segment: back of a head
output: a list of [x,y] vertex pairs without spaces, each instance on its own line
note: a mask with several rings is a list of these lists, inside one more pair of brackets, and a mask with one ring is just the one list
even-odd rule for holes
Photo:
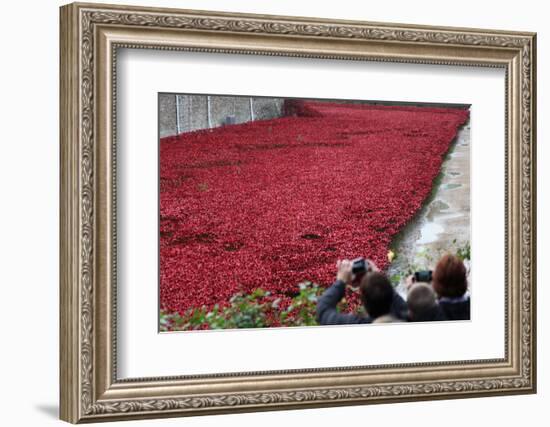
[[435,320],[438,306],[437,305],[436,295],[431,286],[425,283],[415,283],[410,289],[407,296],[407,304],[409,311],[409,316],[411,321],[424,321]]
[[372,272],[365,275],[361,282],[361,297],[366,310],[370,317],[374,319],[387,314],[390,312],[393,299],[393,288],[390,281],[384,274],[377,272]]
[[433,288],[439,297],[443,297],[454,298],[462,296],[467,291],[467,286],[466,269],[461,259],[453,255],[448,254],[442,257],[439,261],[433,273]]

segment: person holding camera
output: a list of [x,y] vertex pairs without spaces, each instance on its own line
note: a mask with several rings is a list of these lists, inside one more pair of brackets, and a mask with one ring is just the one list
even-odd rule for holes
[[[395,292],[391,283],[385,274],[381,273],[373,262],[362,258],[351,261],[346,259],[337,261],[337,271],[336,280],[320,297],[317,304],[317,319],[321,325],[356,324],[363,324],[372,323],[379,318],[403,318],[403,313],[406,313],[406,302]],[[360,285],[361,298],[368,316],[361,316],[351,313],[339,313],[336,308],[340,300],[344,297],[346,285],[354,283]]]
[[470,320],[470,297],[467,291],[467,275],[466,268],[461,259],[454,255],[446,254],[437,263],[435,270],[431,271],[423,271],[417,272],[406,280],[409,288],[418,282],[422,282],[431,283],[434,290],[437,296],[439,306],[446,320]]

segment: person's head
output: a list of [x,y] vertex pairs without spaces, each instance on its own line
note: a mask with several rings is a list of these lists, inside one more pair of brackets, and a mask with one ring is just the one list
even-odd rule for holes
[[416,283],[408,290],[407,303],[409,314],[409,319],[412,321],[421,321],[434,320],[437,308],[437,304],[436,295],[432,287],[426,283]]
[[457,257],[453,255],[447,254],[440,259],[433,273],[432,283],[435,291],[439,297],[444,297],[453,298],[462,296],[467,290],[467,284],[466,269],[463,262]]
[[393,299],[393,288],[388,278],[383,274],[379,272],[368,272],[363,278],[360,285],[362,302],[369,316],[374,319],[389,313],[390,311]]

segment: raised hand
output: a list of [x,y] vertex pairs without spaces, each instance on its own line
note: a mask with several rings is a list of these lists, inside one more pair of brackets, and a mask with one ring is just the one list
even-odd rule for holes
[[352,263],[349,259],[346,259],[342,260],[338,260],[336,264],[337,266],[337,274],[336,279],[341,281],[347,284],[351,282],[352,276]]

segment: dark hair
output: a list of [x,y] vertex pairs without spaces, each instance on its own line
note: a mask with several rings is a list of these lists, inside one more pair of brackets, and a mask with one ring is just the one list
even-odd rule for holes
[[461,259],[453,255],[447,254],[440,259],[433,273],[433,288],[439,297],[445,297],[454,298],[462,296],[466,292],[467,288],[466,269]]
[[369,316],[374,319],[378,317],[389,313],[390,311],[393,299],[393,288],[388,278],[384,274],[377,272],[366,273],[360,284],[362,301]]

